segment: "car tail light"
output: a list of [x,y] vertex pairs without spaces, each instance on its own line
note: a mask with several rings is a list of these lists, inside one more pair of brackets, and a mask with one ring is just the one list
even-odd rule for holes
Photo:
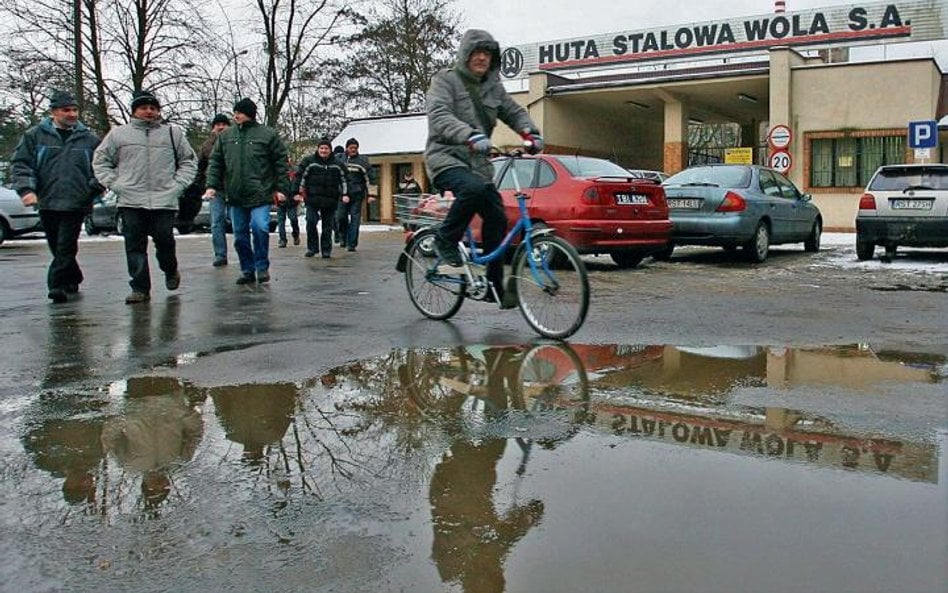
[[593,185],[586,188],[582,196],[585,201],[589,203],[598,204],[601,202],[600,194],[596,186]]
[[859,210],[876,210],[875,198],[872,194],[868,193],[864,193],[861,197],[859,203]]
[[746,202],[743,197],[736,193],[729,190],[725,195],[723,200],[716,210],[719,212],[738,212],[746,209]]

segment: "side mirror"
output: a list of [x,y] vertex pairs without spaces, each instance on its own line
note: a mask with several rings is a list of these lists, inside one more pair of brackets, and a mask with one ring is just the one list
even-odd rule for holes
[[802,194],[800,198],[802,202],[807,202],[812,200],[812,195],[808,193],[804,194]]

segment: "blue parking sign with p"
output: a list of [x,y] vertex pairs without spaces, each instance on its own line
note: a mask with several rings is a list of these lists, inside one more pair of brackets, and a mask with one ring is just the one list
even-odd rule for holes
[[937,129],[937,122],[933,120],[915,121],[909,123],[908,134],[909,148],[918,149],[934,148],[937,147],[938,136]]

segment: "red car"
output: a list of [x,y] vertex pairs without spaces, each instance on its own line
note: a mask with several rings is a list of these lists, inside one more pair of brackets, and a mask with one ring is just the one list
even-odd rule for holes
[[515,195],[514,171],[523,191],[531,197],[527,204],[534,226],[543,225],[553,228],[557,234],[570,242],[582,254],[608,254],[620,268],[634,268],[644,257],[665,247],[669,240],[672,226],[663,188],[654,181],[635,177],[625,169],[607,160],[585,156],[544,154],[516,159],[498,158],[493,161],[496,173],[495,182],[502,196],[509,223],[513,225],[519,216]]
[[[501,194],[508,219],[508,229],[519,219],[514,171],[521,190],[531,197],[526,204],[534,226],[551,227],[583,254],[608,254],[620,268],[634,268],[646,255],[666,249],[672,228],[663,188],[654,181],[635,177],[632,173],[607,160],[582,156],[544,154],[513,159],[504,157],[494,159],[495,182]],[[443,218],[450,206],[451,196],[425,195],[412,198],[402,220],[409,232],[436,223]],[[475,217],[471,224],[476,240],[480,240],[480,217]]]

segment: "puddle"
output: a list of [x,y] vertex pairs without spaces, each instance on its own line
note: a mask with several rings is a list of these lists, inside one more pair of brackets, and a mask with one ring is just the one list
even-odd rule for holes
[[[944,452],[948,422],[948,358],[938,353],[910,353],[871,344],[801,348],[746,346],[695,347],[543,344],[400,350],[333,368],[304,382],[203,388],[171,377],[132,377],[83,395],[49,391],[36,397],[0,441],[6,505],[0,507],[1,551],[9,559],[5,580],[24,589],[129,590],[156,581],[164,591],[205,588],[272,589],[275,577],[289,590],[441,590],[485,591],[668,590],[940,590],[944,586],[947,513]],[[203,353],[178,356],[183,365]]]

